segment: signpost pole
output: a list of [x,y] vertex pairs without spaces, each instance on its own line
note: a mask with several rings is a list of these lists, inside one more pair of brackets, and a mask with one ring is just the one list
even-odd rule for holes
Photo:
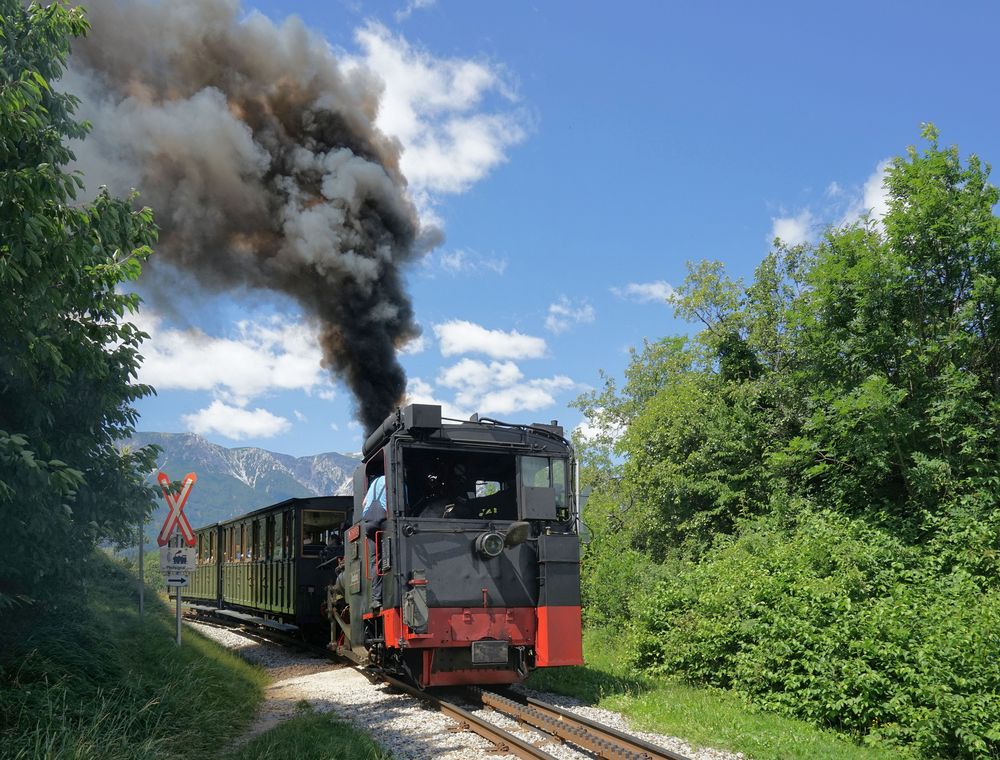
[[144,613],[144,532],[142,522],[139,526],[138,566],[139,588],[139,614],[141,618]]
[[181,646],[181,602],[182,590],[180,586],[175,589],[176,593],[176,643],[178,647]]

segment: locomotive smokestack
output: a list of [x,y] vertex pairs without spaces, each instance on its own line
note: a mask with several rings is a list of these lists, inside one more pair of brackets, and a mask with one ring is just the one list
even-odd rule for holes
[[357,398],[359,419],[370,431],[402,400],[406,380],[395,350],[419,333],[399,268],[440,242],[438,230],[422,229],[399,168],[400,145],[373,126],[383,85],[370,71],[340,68],[327,43],[294,18],[277,25],[256,12],[242,19],[238,0],[94,0],[87,4],[93,32],[75,45],[67,85],[82,98],[80,115],[92,121],[96,129],[77,149],[79,164],[90,182],[109,185],[118,193],[137,186],[161,228],[160,243],[144,277],[152,291],[170,292],[171,266],[191,273],[203,287],[218,291],[245,286],[284,293],[295,299],[318,325],[325,365],[344,380]]

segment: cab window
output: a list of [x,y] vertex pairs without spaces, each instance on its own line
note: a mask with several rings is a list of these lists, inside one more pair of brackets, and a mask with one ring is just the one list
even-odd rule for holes
[[302,510],[302,556],[317,556],[326,546],[331,545],[335,547],[341,543],[340,528],[342,518],[340,513],[320,510]]
[[569,518],[568,485],[568,470],[567,461],[563,459],[532,456],[521,456],[520,461],[521,483],[529,487],[540,488],[551,487],[554,492],[557,519],[563,521]]

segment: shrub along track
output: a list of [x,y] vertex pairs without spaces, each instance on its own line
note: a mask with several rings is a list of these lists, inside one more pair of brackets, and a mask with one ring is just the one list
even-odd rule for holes
[[[453,721],[452,732],[470,731],[489,742],[488,757],[505,754],[538,760],[558,760],[562,758],[600,758],[604,760],[690,760],[686,756],[650,743],[538,699],[521,696],[512,691],[503,695],[477,688],[461,690],[464,706],[381,673],[352,665],[348,665],[324,648],[281,633],[198,614],[198,624],[231,631],[261,644],[272,644],[299,649],[315,657],[325,658],[361,673],[371,682],[388,684],[393,690],[414,697]],[[496,723],[497,716],[516,722],[518,728],[509,730]],[[512,730],[530,729],[536,738],[529,739],[515,735]]]

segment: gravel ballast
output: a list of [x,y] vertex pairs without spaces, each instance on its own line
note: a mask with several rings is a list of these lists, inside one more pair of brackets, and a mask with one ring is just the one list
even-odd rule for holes
[[[355,669],[271,643],[262,643],[235,631],[194,622],[187,623],[198,632],[235,652],[248,661],[262,667],[275,680],[265,689],[265,700],[253,726],[236,744],[243,743],[301,712],[301,704],[306,701],[316,712],[331,713],[368,733],[397,760],[491,760],[500,756],[488,753],[490,743],[470,732],[453,732],[454,722],[410,695],[395,693],[388,685],[372,683]],[[620,714],[587,706],[563,696],[521,689],[525,693],[580,714],[696,760],[745,760],[742,754],[710,749],[695,750],[679,739],[655,734],[633,732]],[[464,705],[468,709],[528,741],[534,742],[544,737],[489,709]],[[556,743],[545,745],[545,751],[561,760],[585,760],[594,756]]]

